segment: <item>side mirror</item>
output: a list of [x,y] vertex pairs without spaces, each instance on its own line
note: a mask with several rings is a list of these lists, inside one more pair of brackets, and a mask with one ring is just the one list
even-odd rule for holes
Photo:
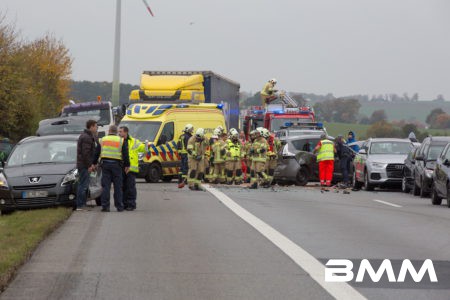
[[366,155],[364,154],[368,154],[367,153],[366,149],[360,149],[358,153],[361,154]]

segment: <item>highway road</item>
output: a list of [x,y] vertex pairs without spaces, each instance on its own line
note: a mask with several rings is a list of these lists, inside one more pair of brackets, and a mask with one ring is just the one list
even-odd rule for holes
[[[137,211],[101,213],[99,208],[84,212],[75,212],[65,224],[41,244],[28,263],[21,268],[17,276],[0,299],[257,299],[450,299],[450,210],[444,204],[440,207],[432,206],[431,201],[393,191],[337,193],[333,191],[322,193],[315,187],[275,187],[267,189],[250,190],[239,187],[207,187],[205,191],[179,190],[175,183],[149,184],[138,182],[139,201]],[[383,259],[390,259],[397,279],[403,259],[410,259],[417,270],[427,258],[432,260],[438,282],[432,282],[427,272],[420,282],[414,282],[408,274],[404,282],[389,282],[385,274],[379,282],[373,282],[367,274],[362,282],[351,281],[335,283],[325,281],[325,263],[330,259],[347,259],[353,261],[355,277],[361,259],[368,259],[376,271]]]

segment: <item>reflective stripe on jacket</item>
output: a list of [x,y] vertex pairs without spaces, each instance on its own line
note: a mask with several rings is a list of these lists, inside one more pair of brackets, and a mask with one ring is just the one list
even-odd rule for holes
[[321,141],[321,146],[318,153],[317,157],[317,161],[319,162],[325,160],[334,160],[334,144],[332,141],[325,139]]
[[237,160],[241,158],[241,142],[239,141],[238,140],[235,144],[233,141],[229,140],[228,139],[227,144],[228,151],[226,160]]
[[118,160],[122,160],[122,150],[123,140],[121,137],[114,135],[110,135],[103,137],[101,143],[101,153],[100,157],[103,158]]

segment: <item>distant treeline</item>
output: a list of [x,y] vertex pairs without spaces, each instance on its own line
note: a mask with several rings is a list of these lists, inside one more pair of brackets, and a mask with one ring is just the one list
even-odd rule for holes
[[[71,99],[77,102],[95,101],[97,100],[97,96],[101,96],[103,101],[110,101],[112,96],[112,83],[104,81],[102,82],[80,81],[71,81],[71,88],[69,93],[70,99]],[[124,99],[128,100],[131,91],[135,89],[139,89],[139,86],[135,85],[127,84],[120,84],[120,99]]]

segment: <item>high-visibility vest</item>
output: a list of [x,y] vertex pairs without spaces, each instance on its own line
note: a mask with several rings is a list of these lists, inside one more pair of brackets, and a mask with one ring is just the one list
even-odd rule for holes
[[139,173],[139,153],[141,153],[145,152],[145,144],[140,141],[139,140],[134,138],[129,135],[128,141],[128,145],[130,164],[130,171],[135,173]]
[[234,160],[241,157],[241,145],[240,141],[237,141],[235,144],[233,141],[229,140],[227,141],[228,151],[230,153],[229,157],[227,154],[227,160]]
[[187,154],[187,145],[185,143],[186,138],[186,133],[185,133],[181,135],[180,135],[177,146],[178,148],[178,153],[183,154]]
[[225,142],[222,140],[217,140],[212,146],[213,153],[214,157],[214,163],[220,163],[224,162],[224,159],[222,153],[221,155],[222,150],[224,150],[226,146]]
[[122,160],[122,152],[123,140],[121,137],[114,135],[109,135],[102,138],[101,147],[101,158],[104,158],[118,160]]
[[321,146],[318,153],[317,157],[317,161],[319,162],[325,160],[334,160],[334,145],[332,141],[325,139],[321,141]]
[[[260,138],[255,140],[252,145],[252,149],[254,150],[254,153],[252,157],[252,161],[259,162],[266,162],[268,146],[267,142],[264,138],[260,137]],[[265,149],[266,151],[261,152],[262,149]]]

